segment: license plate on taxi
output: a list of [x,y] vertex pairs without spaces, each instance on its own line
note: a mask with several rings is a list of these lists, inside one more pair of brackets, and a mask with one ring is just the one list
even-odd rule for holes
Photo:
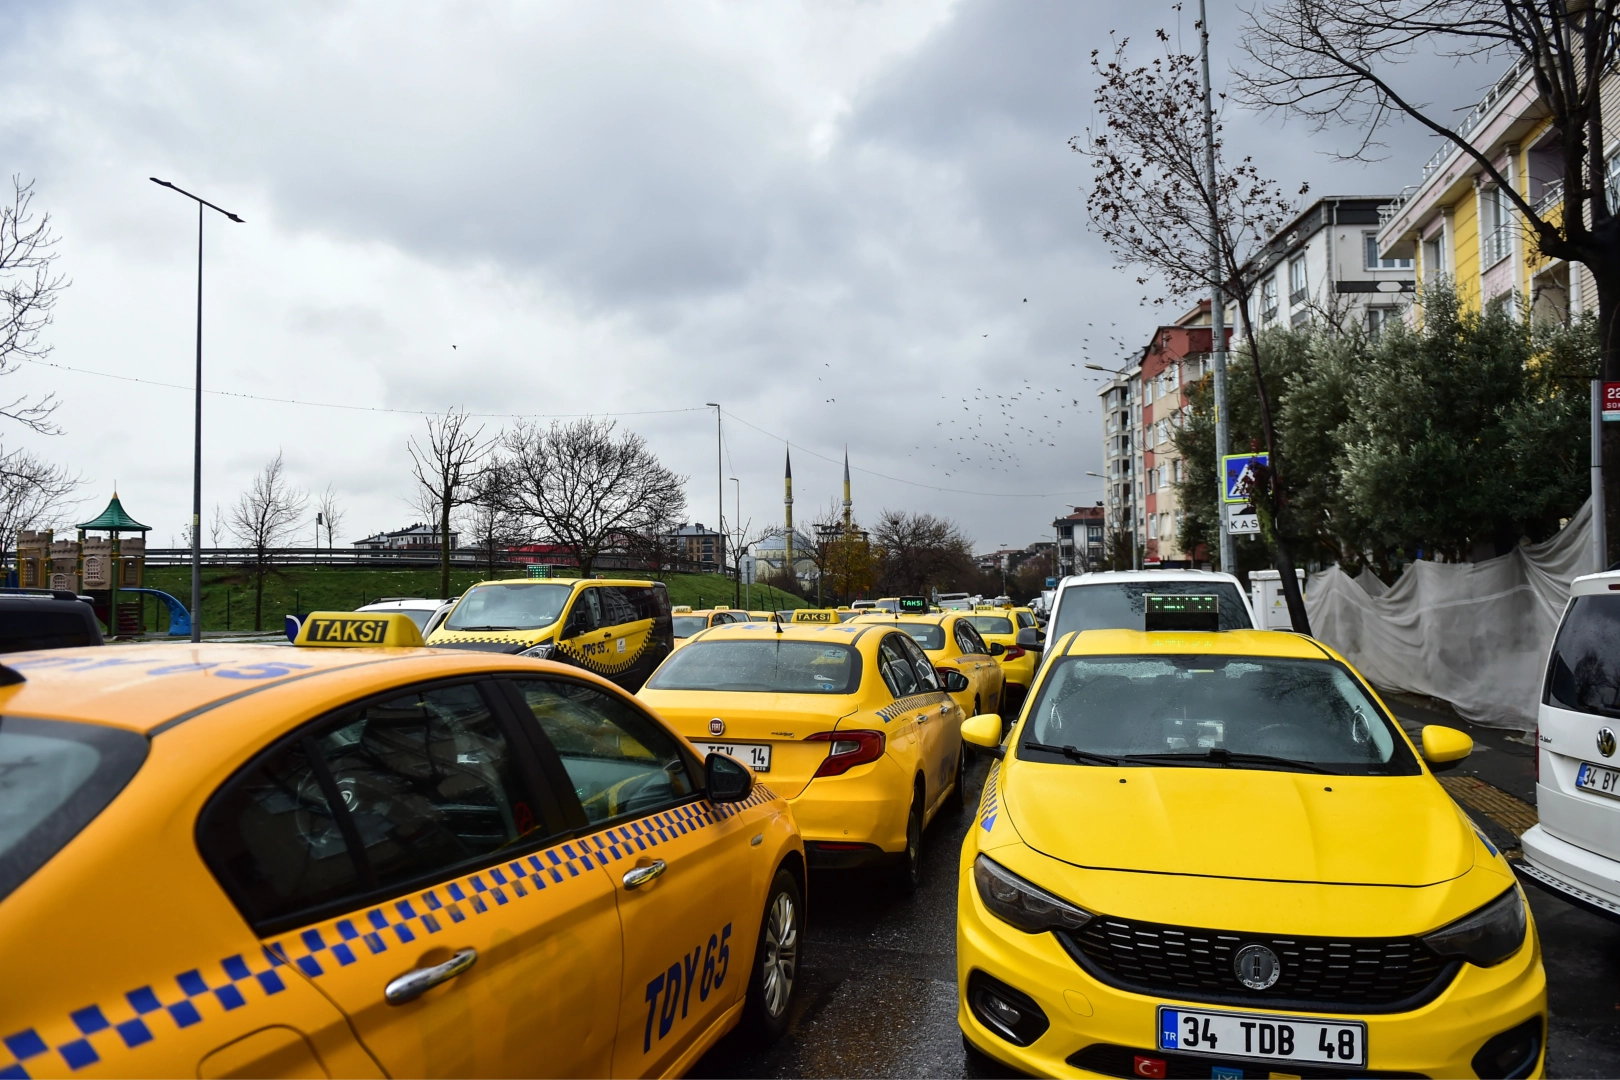
[[719,753],[729,756],[758,772],[770,771],[772,747],[768,744],[726,743],[707,742],[694,744],[701,754]]
[[1367,1052],[1365,1024],[1355,1021],[1305,1018],[1189,1009],[1160,1005],[1158,1049],[1220,1057],[1315,1064],[1346,1068],[1365,1068]]
[[1578,770],[1576,780],[1576,786],[1581,789],[1620,799],[1620,769],[1583,761]]

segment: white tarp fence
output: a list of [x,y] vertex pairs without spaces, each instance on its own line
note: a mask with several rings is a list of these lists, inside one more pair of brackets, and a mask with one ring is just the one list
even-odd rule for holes
[[1388,588],[1368,572],[1353,578],[1336,567],[1309,578],[1306,605],[1314,635],[1339,651],[1376,686],[1435,697],[1449,702],[1462,716],[1483,725],[1531,730],[1534,726],[1546,658],[1574,577],[1595,571],[1589,502],[1558,534],[1544,543],[1517,547],[1509,554],[1475,564],[1414,563]]

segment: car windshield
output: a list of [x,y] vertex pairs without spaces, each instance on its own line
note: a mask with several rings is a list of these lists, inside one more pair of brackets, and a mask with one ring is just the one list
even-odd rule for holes
[[558,619],[573,590],[570,584],[512,583],[479,585],[469,590],[443,624],[446,629],[463,631],[524,630],[536,629],[550,625]]
[[1061,594],[1053,624],[1047,636],[1052,642],[1070,632],[1100,629],[1145,630],[1145,595],[1214,595],[1218,597],[1219,629],[1223,631],[1253,628],[1241,596],[1231,582],[1217,581],[1178,580],[1172,579],[1161,581],[1102,582],[1069,586]]
[[1014,630],[1011,618],[996,616],[971,616],[966,619],[982,634],[1012,634]]
[[1326,661],[1244,656],[1069,656],[1056,660],[1028,716],[1018,753],[1020,759],[1081,764],[1165,765],[1247,767],[1360,775],[1410,775],[1419,771],[1414,757],[1391,723],[1342,664]]
[[673,618],[673,636],[677,638],[689,637],[706,628],[708,621],[708,616],[684,615],[678,615]]
[[647,684],[651,689],[738,692],[849,694],[858,688],[861,670],[859,654],[853,648],[841,645],[779,639],[762,641],[710,640],[697,641],[673,653]]

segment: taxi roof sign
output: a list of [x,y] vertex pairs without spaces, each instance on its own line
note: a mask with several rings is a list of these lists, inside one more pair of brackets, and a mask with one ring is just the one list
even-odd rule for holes
[[929,607],[927,597],[919,596],[902,596],[897,599],[897,612],[905,614],[914,614],[927,613]]
[[1219,596],[1194,594],[1176,595],[1145,594],[1144,627],[1146,631],[1172,631],[1215,632],[1219,630]]
[[828,624],[836,624],[840,622],[840,617],[838,611],[831,609],[816,609],[802,608],[794,610],[791,621],[796,624],[805,623]]
[[407,614],[388,612],[311,612],[304,620],[294,641],[295,646],[318,647],[422,647],[426,644],[417,625]]

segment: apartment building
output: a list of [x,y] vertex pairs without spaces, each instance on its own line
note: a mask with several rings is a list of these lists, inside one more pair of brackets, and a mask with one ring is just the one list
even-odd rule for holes
[[[1106,534],[1130,533],[1139,536],[1143,525],[1140,477],[1142,470],[1142,449],[1140,437],[1139,364],[1134,361],[1111,377],[1098,391],[1103,419],[1104,434],[1103,475]],[[1136,560],[1139,564],[1142,547],[1138,543]]]
[[[1541,257],[1509,198],[1471,157],[1447,140],[1421,168],[1419,180],[1396,197],[1386,209],[1377,240],[1382,251],[1414,260],[1416,279],[1425,286],[1449,279],[1465,304],[1478,308],[1507,303],[1540,319],[1563,320],[1597,303],[1595,289],[1585,268]],[[1500,78],[1456,128],[1539,213],[1555,220],[1562,209],[1561,135],[1554,129],[1538,96],[1531,67],[1520,62]],[[1612,73],[1604,84],[1606,173],[1612,201],[1620,172],[1620,130],[1616,130],[1615,98],[1620,90]],[[1410,318],[1421,319],[1421,310],[1414,308]]]
[[[1184,551],[1178,541],[1184,516],[1176,486],[1185,479],[1184,462],[1174,440],[1190,411],[1186,390],[1209,372],[1212,335],[1210,304],[1206,299],[1171,324],[1158,326],[1142,352],[1136,371],[1140,416],[1142,510],[1139,543],[1143,566],[1173,568],[1195,566],[1209,559],[1205,551]],[[1232,331],[1229,326],[1225,333],[1230,344]]]
[[[1380,245],[1381,209],[1395,201],[1395,196],[1325,196],[1314,202],[1274,235],[1253,263],[1250,317],[1257,330],[1276,326],[1299,327],[1311,321],[1328,321],[1344,329],[1357,324],[1374,334],[1387,319],[1400,317],[1410,302],[1415,285],[1414,262],[1410,249]],[[1228,325],[1237,312],[1229,306]]]
[[1053,525],[1056,534],[1055,555],[1058,576],[1081,573],[1096,569],[1102,564],[1104,553],[1104,539],[1107,517],[1103,501],[1099,501],[1093,506],[1074,507],[1072,513],[1055,519]]

